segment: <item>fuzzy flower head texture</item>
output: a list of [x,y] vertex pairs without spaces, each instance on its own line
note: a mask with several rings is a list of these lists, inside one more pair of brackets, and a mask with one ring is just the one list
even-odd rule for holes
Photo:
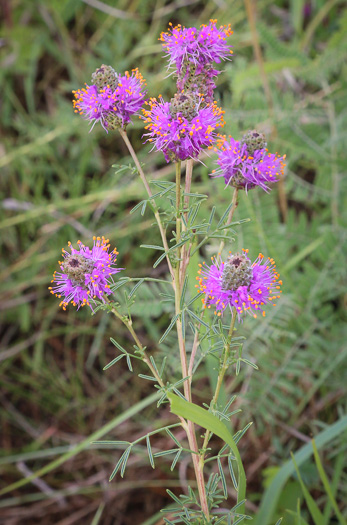
[[61,272],[54,272],[52,283],[54,284],[49,288],[51,293],[62,299],[60,305],[65,310],[67,305],[71,303],[78,308],[88,305],[93,310],[92,303],[95,303],[95,298],[105,303],[105,296],[111,294],[110,285],[112,282],[112,276],[122,270],[122,268],[116,268],[115,265],[118,253],[116,249],[109,251],[110,246],[109,240],[102,237],[93,237],[93,246],[91,249],[78,241],[78,246],[76,250],[69,241],[70,252],[62,249],[63,261],[59,261]]
[[107,72],[104,65],[93,74],[92,80],[96,83],[81,89],[73,92],[75,99],[73,102],[75,112],[80,114],[83,118],[90,121],[93,129],[95,124],[99,122],[106,132],[120,128],[125,128],[131,121],[131,116],[139,112],[145,101],[146,93],[144,80],[138,69],[132,70],[131,74],[126,71],[124,75],[118,75],[111,67]]
[[215,150],[218,156],[217,161],[219,168],[212,171],[212,176],[217,177],[224,177],[226,185],[230,185],[247,191],[257,186],[261,187],[264,191],[269,191],[268,184],[279,180],[279,177],[283,175],[285,164],[285,156],[280,156],[277,154],[269,153],[264,136],[253,129],[245,135],[241,141],[237,141],[229,135],[228,139],[224,136],[220,137],[218,141],[218,145]]
[[207,102],[213,102],[213,93],[216,86],[214,79],[220,72],[213,65],[229,58],[232,53],[231,46],[227,44],[227,39],[232,33],[230,26],[221,26],[217,28],[217,20],[210,20],[209,25],[202,25],[199,29],[195,28],[186,28],[180,25],[174,26],[171,23],[167,32],[162,33],[160,39],[169,59],[169,67],[175,64],[177,79],[177,87],[179,92],[185,89],[194,89],[199,93],[203,93]]
[[[227,42],[227,37],[232,36],[230,25],[217,27],[217,20],[210,20],[209,25],[201,25],[199,29],[195,28],[186,28],[180,25],[174,26],[170,23],[168,31],[162,33],[160,39],[169,59],[169,65],[175,64],[179,74],[186,61],[196,66],[196,73],[199,74],[204,67],[213,63],[219,63],[223,60],[228,59],[232,53],[231,47]],[[215,74],[219,74],[217,70]]]
[[[197,157],[203,148],[212,146],[216,138],[216,129],[224,125],[223,112],[215,103],[202,106],[203,97],[194,98],[182,93],[173,98],[171,103],[152,98],[149,102],[150,110],[143,110],[145,123],[145,129],[149,131],[143,135],[153,144],[153,149],[163,152],[167,162],[171,161],[175,162]],[[177,97],[181,98],[178,102]]]
[[197,279],[199,284],[197,286],[199,292],[205,296],[201,299],[205,308],[215,307],[215,315],[221,316],[226,309],[235,307],[240,322],[242,314],[248,313],[256,318],[259,311],[265,317],[263,306],[270,302],[275,306],[274,301],[280,297],[280,286],[282,282],[276,269],[275,261],[271,258],[265,259],[261,253],[253,263],[248,256],[248,250],[242,250],[242,253],[233,254],[229,251],[229,256],[225,262],[218,258],[212,258],[212,264],[208,267],[204,262],[200,267]]

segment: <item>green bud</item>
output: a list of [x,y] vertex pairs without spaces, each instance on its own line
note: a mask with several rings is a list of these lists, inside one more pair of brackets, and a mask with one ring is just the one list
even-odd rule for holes
[[94,265],[94,261],[86,258],[82,255],[77,254],[75,255],[70,255],[64,259],[62,265],[63,271],[71,280],[75,284],[81,286],[85,286],[85,274],[93,272]]
[[105,118],[105,122],[107,122],[107,130],[112,131],[114,131],[120,128],[123,128],[122,123],[122,119],[118,117],[115,113],[111,112],[107,114]]
[[102,64],[100,68],[96,69],[92,76],[91,80],[92,84],[96,85],[99,90],[109,86],[112,90],[116,90],[118,80],[118,76],[115,70],[110,66]]
[[199,105],[199,97],[195,94],[189,91],[184,92],[175,94],[174,98],[171,99],[170,107],[170,111],[171,115],[175,118],[179,112],[183,117],[190,121],[196,116],[198,112],[197,109]]
[[222,289],[225,290],[235,291],[241,286],[248,286],[250,283],[253,275],[251,262],[244,254],[236,253],[235,255],[231,255],[227,260],[224,265],[222,276]]
[[267,143],[266,140],[265,135],[255,130],[250,130],[245,134],[244,134],[241,140],[241,144],[246,144],[247,146],[248,153],[253,156],[254,151],[263,149],[267,147]]

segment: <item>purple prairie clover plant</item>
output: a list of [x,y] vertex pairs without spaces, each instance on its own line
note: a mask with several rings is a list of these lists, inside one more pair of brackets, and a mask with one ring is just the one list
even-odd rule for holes
[[68,243],[71,253],[63,249],[62,253],[63,257],[63,261],[59,261],[61,272],[54,272],[53,278],[52,282],[54,286],[49,287],[51,293],[62,299],[60,305],[65,310],[67,305],[71,302],[78,309],[83,306],[87,305],[93,310],[91,302],[95,302],[95,298],[105,303],[105,296],[111,295],[110,285],[112,282],[112,276],[122,270],[122,268],[116,268],[115,265],[118,253],[116,248],[109,253],[110,245],[109,240],[102,237],[93,237],[93,246],[91,249],[80,241],[77,242],[79,248],[75,249],[70,242]]
[[96,83],[92,85],[86,85],[86,87],[73,92],[75,99],[73,103],[76,113],[78,113],[85,119],[91,121],[93,127],[99,121],[106,132],[120,128],[124,129],[131,121],[131,116],[139,112],[145,101],[146,91],[144,88],[145,82],[140,72],[136,69],[132,70],[131,74],[127,71],[122,75],[118,75],[114,72],[114,81],[111,83],[110,74],[105,75],[105,82],[108,81],[108,84],[102,85],[102,75],[97,76],[96,74],[101,68],[92,76]]
[[245,135],[241,141],[236,140],[229,135],[229,139],[222,135],[218,140],[218,144],[215,150],[218,156],[217,161],[219,168],[212,171],[212,177],[224,177],[225,183],[239,189],[243,189],[247,191],[259,185],[265,191],[269,191],[268,184],[279,180],[279,177],[283,175],[285,164],[285,156],[280,156],[277,154],[269,153],[263,135],[252,130]]
[[176,68],[178,92],[184,89],[194,89],[204,94],[208,102],[213,102],[213,91],[216,86],[213,80],[220,72],[212,66],[215,63],[219,63],[223,60],[229,59],[232,52],[231,47],[227,42],[227,37],[232,36],[230,25],[217,27],[217,20],[210,20],[209,25],[202,25],[199,29],[195,28],[186,28],[180,25],[174,26],[171,23],[167,32],[162,33],[160,39],[169,59],[169,67],[174,64]]
[[[192,113],[190,109],[186,110],[182,107],[175,105],[174,100],[170,103],[160,99],[151,98],[149,102],[150,110],[143,110],[144,118],[146,124],[145,129],[149,131],[143,135],[151,142],[156,150],[162,151],[167,162],[173,161],[174,162],[181,161],[191,158],[196,158],[204,147],[211,147],[215,141],[217,135],[215,130],[224,125],[223,112],[215,103],[202,106],[203,97],[198,97],[198,101]],[[177,97],[185,97],[184,92]]]
[[260,253],[256,260],[252,263],[247,254],[248,250],[243,249],[241,253],[233,254],[229,251],[229,256],[225,262],[217,258],[212,258],[212,263],[210,267],[204,263],[199,265],[197,289],[205,296],[201,299],[205,308],[215,307],[215,315],[221,316],[225,309],[235,307],[240,321],[242,313],[250,313],[256,318],[259,311],[265,317],[264,305],[280,297],[280,286],[283,282],[279,280],[279,274],[276,270],[275,261],[271,258],[267,259]]

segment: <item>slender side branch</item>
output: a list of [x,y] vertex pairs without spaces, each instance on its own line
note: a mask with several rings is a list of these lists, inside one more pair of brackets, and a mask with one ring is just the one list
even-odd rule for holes
[[[125,131],[120,128],[119,132],[126,145],[133,160],[139,173],[141,179],[150,198],[152,197],[152,193],[149,185],[140,163],[134,150]],[[164,248],[167,253],[169,251],[169,247],[167,242],[166,233],[161,221],[160,215],[154,199],[151,199],[151,204],[153,208],[155,217],[159,228]],[[174,280],[174,273],[171,262],[168,255],[166,257],[170,273]]]
[[[219,370],[217,382],[214,394],[210,406],[212,410],[216,408],[219,396],[220,391],[223,381],[226,372],[229,366],[229,362],[231,346],[231,342],[236,320],[237,314],[236,308],[234,306],[232,312],[232,317],[227,339],[226,343],[224,347],[224,351],[223,362]],[[208,444],[211,432],[207,430],[205,434],[200,461],[200,465],[202,469],[204,466],[204,462],[206,451]]]
[[141,351],[141,353],[143,360],[147,365],[156,379],[158,383],[161,387],[164,387],[164,384],[161,378],[152,364],[143,346],[134,330],[132,326],[132,322],[127,316],[123,316],[115,307],[112,307],[112,312],[117,318],[121,320],[124,325],[125,325],[132,336],[137,346]]
[[[188,222],[189,196],[191,189],[192,176],[193,168],[193,160],[188,158],[186,162],[185,185],[185,192],[183,210],[184,218],[186,223]],[[182,251],[181,272],[180,285],[182,288],[186,272],[189,263],[191,251],[191,243],[189,243],[189,246],[185,245],[183,246]],[[183,229],[185,228],[184,223],[181,228]]]
[[[231,224],[234,214],[238,205],[238,188],[234,188],[234,190],[232,198],[232,206],[229,213],[225,226],[227,226]],[[221,253],[225,245],[225,243],[224,239],[223,239],[220,244],[218,253],[222,254]],[[228,230],[224,230],[224,234],[226,235]]]

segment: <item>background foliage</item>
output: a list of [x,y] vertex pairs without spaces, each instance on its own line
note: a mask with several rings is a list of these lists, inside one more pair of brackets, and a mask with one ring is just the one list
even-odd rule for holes
[[[2,140],[1,145],[1,325],[1,485],[12,488],[0,501],[2,523],[113,524],[162,523],[158,510],[171,502],[163,487],[184,488],[190,467],[184,460],[173,474],[164,459],[156,472],[151,470],[144,446],[139,446],[129,461],[125,480],[106,481],[121,452],[88,446],[103,425],[109,439],[135,438],[152,430],[157,411],[145,400],[152,392],[151,385],[129,372],[123,360],[105,372],[101,369],[117,354],[108,337],[115,336],[124,346],[131,344],[122,326],[101,311],[91,318],[88,311],[61,311],[46,289],[66,241],[88,240],[94,233],[107,235],[120,252],[119,260],[129,276],[162,276],[164,267],[152,268],[156,253],[137,247],[142,243],[155,243],[151,212],[128,214],[145,195],[120,138],[95,127],[93,131],[72,112],[71,91],[83,85],[101,62],[113,65],[119,72],[138,66],[147,79],[149,94],[171,98],[175,81],[168,76],[158,36],[170,22],[196,26],[216,17],[219,23],[232,23],[235,55],[219,77],[218,98],[226,110],[226,132],[238,138],[248,128],[256,126],[272,137],[270,148],[287,154],[286,198],[289,206],[286,219],[280,211],[277,188],[268,195],[255,191],[241,199],[236,218],[251,218],[251,222],[236,229],[234,247],[273,255],[284,282],[283,298],[264,320],[246,320],[240,329],[247,338],[244,354],[259,366],[260,372],[248,367],[237,376],[230,374],[224,395],[237,392],[236,408],[243,408],[233,419],[233,428],[241,429],[251,420],[255,423],[239,443],[248,479],[249,512],[258,511],[263,493],[289,455],[342,418],[346,407],[346,199],[347,93],[346,88],[347,12],[338,0],[257,1],[257,26],[271,98],[265,98],[263,81],[253,51],[253,39],[243,2],[138,0],[110,2],[61,0],[2,0],[3,20],[0,59]],[[159,289],[145,283],[138,291],[134,314],[136,328],[156,355],[167,353],[172,370],[176,367],[171,333],[161,346],[156,344],[169,324],[168,305],[157,301]],[[343,428],[319,452],[341,510],[346,513],[347,477],[343,471],[347,434]],[[222,181],[208,178],[214,160],[207,158],[194,169],[194,191],[211,195],[201,215],[207,219],[215,204],[217,221],[231,200],[230,189],[224,191]],[[281,515],[287,525],[310,520],[298,478],[291,474],[276,504],[273,522]],[[151,178],[173,180],[173,168],[142,144],[142,123],[138,119],[128,131]],[[324,515],[324,523],[335,523],[314,462],[310,456],[300,467],[301,476]],[[208,401],[214,377],[213,363],[200,367],[195,390],[196,402]],[[171,448],[169,438],[157,437],[152,449]],[[31,473],[44,468],[43,476],[34,481],[27,480]],[[208,259],[217,250],[217,243],[201,254]],[[161,418],[173,421],[165,406]]]

